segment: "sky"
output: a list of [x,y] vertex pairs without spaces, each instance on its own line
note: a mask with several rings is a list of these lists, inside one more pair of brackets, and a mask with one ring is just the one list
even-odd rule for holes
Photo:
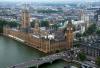
[[0,2],[6,2],[4,1],[11,2],[24,2],[22,1],[26,2],[28,1],[29,2],[96,2],[100,1],[100,0],[0,0]]

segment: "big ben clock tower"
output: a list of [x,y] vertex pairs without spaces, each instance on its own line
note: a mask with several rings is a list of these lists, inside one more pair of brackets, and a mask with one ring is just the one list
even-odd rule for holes
[[71,49],[73,46],[73,27],[71,19],[69,19],[68,22],[66,32],[66,43],[67,41],[66,49]]
[[22,9],[22,17],[21,15],[22,19],[21,17],[22,21],[21,26],[23,28],[25,28],[29,27],[30,23],[30,19],[29,21],[30,17],[29,19],[29,14],[28,10],[24,9],[23,11]]
[[29,10],[27,5],[25,3],[24,7],[21,12],[21,29],[22,31],[27,33],[29,29],[30,25],[30,15],[28,10]]

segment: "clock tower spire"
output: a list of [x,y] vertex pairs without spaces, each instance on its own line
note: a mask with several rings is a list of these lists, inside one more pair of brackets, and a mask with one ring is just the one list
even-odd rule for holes
[[71,49],[73,46],[73,27],[71,19],[69,19],[68,22],[66,32],[66,38],[67,46],[66,44],[67,49]]

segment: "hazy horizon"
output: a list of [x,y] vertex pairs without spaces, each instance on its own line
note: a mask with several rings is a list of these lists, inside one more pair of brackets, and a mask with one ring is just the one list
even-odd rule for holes
[[84,1],[80,0],[15,0],[17,1],[13,0],[0,0],[0,2],[36,2],[39,3],[37,2],[42,3],[54,2],[52,3],[56,2],[54,3],[59,2],[100,2],[100,0],[82,0]]

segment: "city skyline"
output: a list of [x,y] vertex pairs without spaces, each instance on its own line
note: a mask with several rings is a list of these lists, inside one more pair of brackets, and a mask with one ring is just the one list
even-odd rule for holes
[[0,0],[0,68],[100,68],[100,0]]

